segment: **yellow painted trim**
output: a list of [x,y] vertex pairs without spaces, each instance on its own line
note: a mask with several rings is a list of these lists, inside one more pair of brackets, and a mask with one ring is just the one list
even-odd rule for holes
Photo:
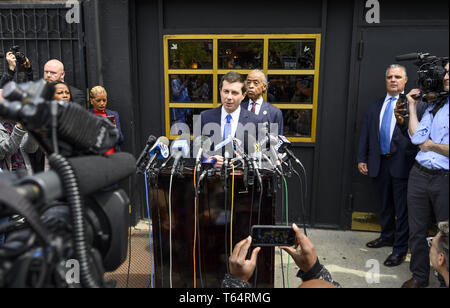
[[314,75],[316,71],[314,70],[268,70],[267,73],[269,75]]
[[280,109],[314,109],[314,108],[313,104],[287,104],[279,103],[281,104],[273,103],[273,105]]
[[168,72],[169,75],[176,74],[183,74],[190,75],[188,74],[199,75],[204,75],[213,74],[213,70],[201,69],[169,69]]
[[184,103],[182,102],[177,102],[175,103],[169,103],[169,108],[213,108],[215,104],[211,103],[194,103],[188,102]]
[[[320,61],[321,34],[249,34],[199,35],[193,34],[191,35],[163,35],[164,47],[164,88],[165,120],[166,135],[170,139],[174,139],[178,136],[169,136],[170,130],[170,108],[215,108],[220,106],[218,86],[220,81],[217,75],[223,75],[231,70],[218,68],[218,40],[250,39],[263,40],[263,66],[262,70],[267,76],[272,75],[314,75],[314,83],[313,104],[273,104],[280,109],[307,109],[312,110],[311,138],[305,138],[293,137],[287,138],[292,142],[305,142],[312,143],[316,142],[317,118],[319,83]],[[313,39],[316,41],[315,52],[315,70],[268,70],[269,40],[272,39]],[[169,69],[168,56],[168,40],[213,40],[213,69],[201,69],[197,70],[193,69]],[[170,85],[169,74],[204,75],[213,74],[213,103],[170,103]],[[252,70],[233,70],[242,74],[246,75]],[[267,101],[267,93],[263,96]]]

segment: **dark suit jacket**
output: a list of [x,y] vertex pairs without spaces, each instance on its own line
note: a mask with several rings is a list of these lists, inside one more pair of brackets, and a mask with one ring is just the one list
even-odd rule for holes
[[[115,147],[116,152],[120,152],[120,144],[122,144],[124,140],[124,137],[122,132],[121,129],[120,123],[119,116],[118,112],[107,109],[106,108],[106,112],[107,116],[114,116],[117,129],[119,130],[120,136],[119,140]],[[94,113],[94,109],[90,109],[89,112],[91,112],[93,115]]]
[[[278,125],[278,132],[270,132],[270,133],[278,135],[283,135],[284,133],[284,124],[283,115],[280,109],[274,106],[270,103],[263,101],[259,114],[257,116],[259,124],[260,123],[265,123],[269,125],[271,124],[269,123],[277,123]],[[249,102],[250,101],[246,101],[241,104],[241,108],[248,110]]]
[[85,93],[81,90],[72,86],[69,85],[69,89],[71,96],[71,101],[76,103],[83,107],[84,108],[86,108],[87,103],[86,101],[86,97]]
[[[380,137],[379,128],[380,114],[385,98],[383,98],[369,104],[362,125],[357,158],[357,163],[363,162],[368,164],[369,176],[373,178],[378,177],[381,160]],[[410,170],[414,163],[415,157],[419,148],[411,143],[407,130],[407,123],[402,127],[396,123],[391,141],[390,173],[392,177],[401,178],[408,178]],[[418,112],[419,117],[424,112]]]
[[[213,144],[212,148],[215,146],[214,143],[220,142],[222,139],[222,132],[220,132],[220,136],[213,136],[214,132],[213,131],[205,132],[203,134],[203,129],[206,124],[211,123],[216,123],[220,128],[221,124],[221,118],[222,106],[204,111],[200,114],[201,118],[201,126],[202,134],[209,137],[212,137]],[[255,141],[257,140],[257,127],[258,119],[255,114],[247,110],[241,106],[241,109],[239,119],[239,123],[244,126],[250,123],[255,126]],[[241,135],[242,132],[239,132],[239,125],[236,133],[236,137],[244,142],[244,149],[248,149],[248,145],[245,139],[245,136],[248,135],[248,131]]]

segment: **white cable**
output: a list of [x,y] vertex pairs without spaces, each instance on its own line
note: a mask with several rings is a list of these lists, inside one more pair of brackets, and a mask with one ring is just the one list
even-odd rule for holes
[[170,264],[170,277],[169,275],[170,281],[170,288],[172,288],[172,217],[171,210],[172,208],[171,203],[172,183],[173,177],[173,173],[170,178],[169,195],[169,244]]

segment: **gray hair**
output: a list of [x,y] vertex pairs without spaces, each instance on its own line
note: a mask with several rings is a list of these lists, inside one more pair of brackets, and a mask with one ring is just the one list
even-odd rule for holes
[[263,81],[262,79],[263,82],[266,86],[268,89],[268,81],[266,76],[264,72],[258,69],[254,69],[256,70],[252,70],[249,74],[254,73],[261,73],[263,77]]
[[405,67],[401,65],[397,64],[392,64],[386,69],[385,76],[386,77],[390,69],[397,68],[398,68],[402,69],[404,73],[404,77],[408,77],[407,75],[407,71]]

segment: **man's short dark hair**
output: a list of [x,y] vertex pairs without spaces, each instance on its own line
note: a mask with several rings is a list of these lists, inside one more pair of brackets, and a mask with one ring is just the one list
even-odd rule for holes
[[222,77],[219,88],[221,90],[223,86],[223,82],[226,81],[229,83],[231,83],[240,82],[242,85],[242,93],[245,93],[246,91],[246,86],[245,81],[242,75],[241,74],[236,72],[230,71]]
[[438,224],[438,228],[441,233],[440,237],[438,238],[437,245],[437,251],[438,253],[442,253],[444,254],[447,268],[448,271],[449,267],[449,225],[448,221],[444,221],[446,222],[441,222]]

